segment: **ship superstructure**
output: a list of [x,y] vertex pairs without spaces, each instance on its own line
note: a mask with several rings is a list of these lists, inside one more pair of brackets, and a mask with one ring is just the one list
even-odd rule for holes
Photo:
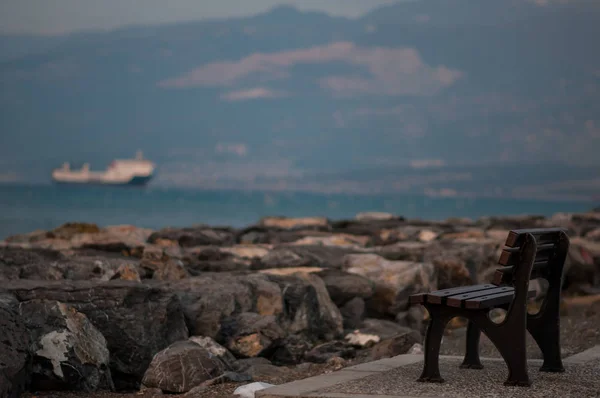
[[155,164],[148,160],[143,158],[142,152],[138,151],[134,159],[119,159],[113,160],[107,169],[103,171],[91,171],[88,163],[86,163],[79,169],[71,169],[70,164],[65,162],[61,168],[53,170],[52,175],[53,181],[57,183],[76,184],[124,185],[145,185],[151,180],[154,174]]

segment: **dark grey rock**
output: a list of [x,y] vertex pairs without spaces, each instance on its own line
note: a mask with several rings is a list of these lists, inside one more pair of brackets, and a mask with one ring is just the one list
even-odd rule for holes
[[106,390],[113,390],[114,388],[109,367],[109,353],[104,336],[93,326],[86,316],[73,308],[57,301],[33,300],[22,303],[19,307],[20,314],[26,325],[32,341],[31,352],[33,357],[32,374],[32,388],[37,391],[50,390],[71,390],[91,392],[101,389]]
[[285,336],[285,333],[277,323],[276,317],[272,315],[268,316],[263,316],[256,313],[250,313],[242,313],[226,318],[222,321],[221,328],[217,340],[221,342],[235,355],[239,357],[254,357],[259,356],[271,348],[272,344]]
[[230,245],[235,243],[235,230],[225,227],[220,228],[201,225],[198,226],[185,228],[165,228],[155,232],[148,238],[148,243],[154,243],[160,239],[175,241],[182,247],[188,247],[214,245],[220,246],[225,245]]
[[359,328],[362,324],[365,317],[366,311],[366,305],[364,299],[357,297],[349,301],[345,304],[340,309],[343,319],[344,329],[354,329]]
[[327,246],[280,245],[276,247],[259,260],[252,264],[252,269],[287,268],[304,267],[341,268],[343,255],[354,253],[355,250],[337,247]]
[[45,281],[14,281],[9,285],[5,285],[5,289],[11,291],[21,303],[36,300],[51,300],[70,305],[87,316],[90,321],[105,337],[110,353],[110,365],[113,381],[117,389],[138,389],[141,380],[154,354],[175,341],[187,339],[188,334],[180,301],[175,294],[165,289],[127,281],[98,282],[70,281],[51,282]]
[[386,339],[378,343],[371,348],[371,360],[377,360],[392,357],[399,355],[406,354],[413,345],[418,343],[422,343],[422,338],[420,333],[414,330],[408,331]]
[[31,375],[31,357],[29,353],[30,337],[25,324],[18,312],[18,302],[15,297],[4,293],[0,293],[0,397],[17,398],[30,387]]
[[323,280],[327,288],[327,290],[333,302],[339,307],[343,306],[346,303],[354,298],[358,298],[369,299],[373,294],[373,283],[364,277],[359,275],[353,274],[338,270],[325,270],[315,274]]
[[157,353],[153,358],[143,378],[142,384],[149,388],[160,388],[163,392],[178,393],[183,393],[187,392],[193,388],[201,385],[207,381],[220,376],[227,370],[226,366],[219,358],[212,355],[206,350],[195,343],[191,341],[178,341]]
[[356,355],[356,349],[350,345],[342,341],[335,341],[331,342],[328,342],[314,347],[304,355],[304,360],[309,362],[320,363],[326,363],[330,358],[337,357],[347,359],[354,358]]

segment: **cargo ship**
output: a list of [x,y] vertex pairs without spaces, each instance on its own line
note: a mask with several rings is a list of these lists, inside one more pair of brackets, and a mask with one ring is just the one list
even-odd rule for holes
[[64,163],[61,168],[53,170],[52,175],[52,179],[55,183],[62,184],[97,185],[124,186],[144,186],[152,179],[155,169],[155,163],[143,158],[142,152],[138,151],[134,159],[114,159],[105,171],[94,171],[90,170],[89,164],[85,163],[80,169],[71,169],[70,163]]

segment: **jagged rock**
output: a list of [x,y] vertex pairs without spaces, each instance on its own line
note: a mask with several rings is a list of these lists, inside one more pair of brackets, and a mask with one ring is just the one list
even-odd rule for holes
[[405,332],[384,340],[376,344],[371,350],[371,360],[377,360],[392,357],[399,355],[405,354],[412,348],[414,344],[418,344],[422,342],[421,334],[414,330]]
[[394,322],[382,319],[377,319],[371,318],[365,320],[362,325],[358,330],[360,333],[379,336],[380,340],[385,340],[401,334],[407,333],[412,331],[412,329],[399,325]]
[[269,350],[274,342],[284,337],[285,333],[278,324],[274,316],[264,316],[254,313],[242,313],[226,318],[222,322],[221,327],[217,341],[222,341],[227,348],[235,355],[239,357],[255,357],[260,355]]
[[332,341],[316,346],[305,354],[304,359],[305,361],[317,363],[326,363],[330,359],[334,357],[339,357],[345,359],[355,358],[356,354],[356,349],[350,345],[342,341]]
[[123,264],[118,268],[112,276],[107,279],[114,280],[125,280],[130,281],[141,282],[141,278],[139,273],[137,267],[130,264]]
[[232,367],[235,371],[239,372],[243,372],[247,373],[246,370],[253,366],[260,365],[272,365],[271,361],[266,358],[262,357],[253,357],[249,358],[244,358],[236,360],[233,364]]
[[426,312],[423,306],[414,305],[409,307],[407,311],[399,313],[396,317],[395,320],[399,325],[407,327],[414,330],[419,330],[419,331],[423,329]]
[[75,235],[85,233],[100,233],[100,228],[96,224],[90,223],[85,223],[73,222],[71,223],[66,223],[56,228],[48,233],[48,237],[54,238],[68,240],[72,239]]
[[148,238],[153,230],[135,227],[130,225],[118,225],[103,228],[97,231],[78,232],[71,236],[70,241],[73,248],[92,249],[109,252],[115,252],[119,253],[124,252],[130,255],[140,256]]
[[330,299],[323,281],[316,276],[299,274],[287,276],[260,274],[249,274],[235,275],[227,273],[208,273],[200,277],[165,282],[163,286],[178,294],[183,306],[191,334],[216,338],[221,328],[224,319],[245,312],[252,312],[265,316],[271,315],[276,316],[278,325],[287,333],[304,333],[315,338],[331,339],[342,332],[342,319],[338,309]]
[[188,339],[197,344],[206,350],[211,354],[219,358],[228,368],[233,369],[236,362],[236,358],[224,347],[218,343],[213,339],[209,337],[199,336],[193,336]]
[[346,303],[340,308],[340,312],[343,318],[343,323],[344,329],[354,329],[360,327],[365,317],[366,313],[366,305],[364,299],[359,297],[355,297]]
[[596,228],[595,228],[589,231],[585,234],[585,238],[589,240],[599,242],[600,240],[600,227]]
[[29,387],[31,376],[31,357],[29,351],[30,341],[30,337],[25,324],[18,311],[18,302],[14,296],[4,293],[0,293],[0,397],[17,398]]
[[196,247],[186,250],[186,254],[184,260],[189,271],[193,275],[199,275],[204,272],[225,272],[243,270],[249,269],[254,259],[236,256],[231,250],[214,246],[204,246],[200,247]]
[[109,366],[109,353],[104,336],[95,328],[85,315],[77,311],[73,308],[57,301],[32,300],[22,303],[19,307],[20,315],[24,321],[30,334],[32,343],[31,348],[34,357],[32,371],[32,389],[37,390],[61,390],[66,389],[89,392],[101,389],[108,390],[114,389]]
[[322,228],[312,227],[313,228],[293,229],[286,229],[267,227],[255,225],[240,230],[236,236],[236,243],[244,245],[249,245],[266,244],[275,245],[291,243],[295,242],[307,236],[318,236],[322,233],[325,237],[330,233],[322,231]]
[[531,228],[543,227],[545,221],[545,217],[540,215],[520,215],[516,216],[508,216],[496,217],[494,216],[482,217],[476,221],[476,225],[484,228],[485,229],[500,229],[509,230]]
[[350,249],[335,247],[309,246],[277,246],[258,261],[252,264],[252,269],[288,268],[301,267],[341,268],[341,259],[344,255],[356,252]]
[[373,254],[354,254],[343,257],[344,271],[363,276],[374,282],[374,294],[370,299],[366,300],[369,314],[374,315],[389,315],[394,316],[398,313],[404,311],[408,308],[409,295],[423,291],[435,290],[437,285],[436,277],[433,266],[427,263],[420,263],[404,261],[389,261],[380,256]]
[[565,279],[565,287],[567,288],[573,285],[600,285],[600,243],[586,240],[578,237],[570,238],[570,245],[564,271]]
[[178,280],[164,282],[165,287],[177,293],[181,300],[191,334],[215,338],[220,330],[222,319],[241,312],[254,312],[264,315],[278,315],[282,310],[281,290],[277,284],[270,281],[267,275],[254,274],[246,275],[234,275],[227,273],[206,273],[201,276]]
[[311,246],[329,246],[353,249],[361,249],[371,244],[372,240],[369,236],[363,236],[344,234],[331,234],[333,235],[319,236],[307,236],[293,242],[292,245]]
[[442,234],[441,239],[444,240],[468,239],[486,239],[486,233],[483,229],[477,228],[467,228],[460,231]]
[[437,241],[431,244],[424,255],[423,261],[433,264],[437,272],[438,278],[438,289],[442,289],[446,288],[479,283],[489,283],[489,269],[498,267],[498,260],[503,244],[494,239],[481,239],[474,242],[467,242],[458,240],[447,240]]
[[270,276],[270,279],[279,285],[282,290],[284,311],[279,318],[282,327],[290,333],[306,333],[314,339],[333,340],[342,334],[343,328],[343,320],[339,310],[331,300],[323,280],[313,274],[297,274],[293,276]]
[[155,243],[160,240],[165,240],[176,241],[182,247],[188,247],[214,245],[220,246],[233,244],[235,239],[235,232],[233,229],[224,227],[222,228],[211,227],[203,225],[185,228],[165,228],[151,234],[148,239],[148,243]]
[[93,282],[83,281],[26,281],[20,280],[3,287],[13,293],[21,303],[37,300],[45,300],[58,301],[72,306],[78,311],[86,315],[89,320],[105,337],[110,354],[110,369],[116,389],[137,389],[144,373],[154,354],[175,341],[187,339],[188,335],[181,304],[176,294],[165,289],[128,281]]
[[311,348],[311,344],[305,334],[292,334],[279,341],[277,345],[276,344],[268,355],[271,361],[275,364],[283,365],[298,364],[302,361],[305,353]]
[[163,266],[153,273],[153,279],[160,280],[177,280],[186,278],[190,276],[184,265],[182,261],[175,259],[171,259],[164,263]]
[[209,380],[221,375],[227,370],[226,366],[219,358],[212,355],[205,349],[191,341],[177,341],[166,348],[158,352],[153,358],[142,380],[143,385],[150,388],[160,388],[163,392],[178,393],[185,393]]
[[117,269],[123,265],[137,266],[137,260],[115,255],[107,256],[89,255],[84,253],[70,256],[52,250],[38,249],[28,249],[20,247],[0,247],[0,280],[30,279],[35,280],[61,280],[65,279],[76,280],[106,280],[113,276]]
[[356,235],[361,236],[368,236],[373,238],[373,244],[384,243],[380,236],[381,231],[386,229],[388,230],[400,228],[406,225],[403,217],[394,217],[390,219],[365,221],[367,220],[360,221],[358,220],[344,220],[333,222],[331,228],[333,233],[339,233]]
[[289,229],[308,228],[329,228],[329,222],[326,218],[322,217],[308,217],[300,218],[278,217],[264,217],[259,221],[259,225],[264,227],[273,228]]
[[347,302],[354,298],[358,298],[369,299],[373,294],[373,287],[371,282],[366,277],[337,270],[325,270],[320,272],[316,273],[324,282],[331,299],[338,307],[342,306]]
[[414,241],[405,241],[389,245],[378,247],[376,253],[388,260],[394,260],[422,262],[426,251],[430,245],[429,243],[418,242]]

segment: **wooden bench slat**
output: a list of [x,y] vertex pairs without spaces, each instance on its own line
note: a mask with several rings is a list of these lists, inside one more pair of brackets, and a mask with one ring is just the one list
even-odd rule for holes
[[[493,277],[492,284],[497,285],[495,286],[512,283],[513,273],[515,270],[513,266],[508,266],[497,269]],[[538,278],[543,275],[543,271],[548,264],[547,260],[534,263],[532,268],[531,275],[530,279],[534,279]]]
[[[520,260],[520,247],[513,248],[505,248],[502,252],[499,259],[498,263],[501,265],[510,266],[517,265]],[[553,243],[538,245],[536,256],[536,262],[544,260],[548,260],[553,253],[556,245]]]
[[526,229],[514,230],[510,231],[506,241],[505,245],[509,247],[516,247],[521,246],[522,242],[524,238],[527,233],[534,235],[538,244],[541,244],[556,241],[558,237],[561,232],[565,232],[565,230],[561,228],[538,228],[536,229]]
[[514,287],[500,287],[492,286],[494,287],[474,292],[454,295],[446,299],[446,305],[459,308],[463,307],[463,303],[468,300],[480,297],[494,295],[499,293],[514,292]]
[[[514,296],[514,290],[506,292],[490,295],[483,296],[471,299],[464,302],[465,308],[470,309],[481,309],[494,307],[505,304],[509,303],[513,300]],[[535,297],[536,291],[531,289],[528,293],[529,298]]]
[[432,292],[427,294],[426,299],[428,303],[438,304],[442,304],[445,298],[457,294],[478,291],[495,287],[494,285],[490,284],[484,284],[482,285],[464,286],[455,288],[445,289],[440,290]]
[[420,293],[418,294],[414,294],[409,297],[409,303],[412,304],[421,304],[425,302],[425,298],[427,294],[428,293]]

